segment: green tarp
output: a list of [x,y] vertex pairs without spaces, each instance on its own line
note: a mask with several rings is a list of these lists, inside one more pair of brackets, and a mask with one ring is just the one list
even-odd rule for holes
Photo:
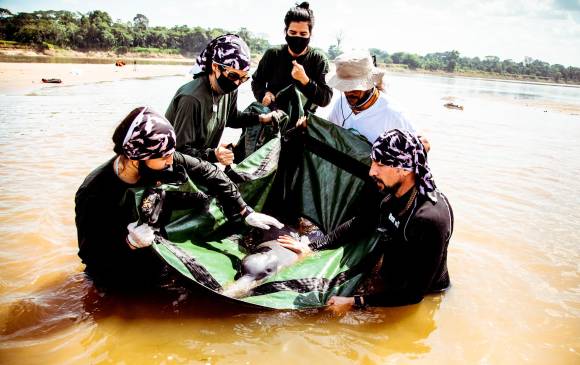
[[[361,199],[367,185],[370,145],[365,139],[313,115],[308,116],[307,131],[291,129],[300,113],[294,113],[282,129],[282,137],[274,137],[236,166],[233,170],[248,180],[238,184],[244,199],[258,211],[265,209],[267,213],[283,219],[290,219],[299,216],[307,217],[326,233],[353,216],[360,207]],[[298,309],[324,306],[331,295],[351,295],[364,274],[373,266],[372,252],[377,241],[376,232],[369,233],[336,249],[317,251],[268,278],[252,289],[247,297],[235,300],[262,307],[281,309]],[[153,248],[165,262],[191,281],[193,285],[201,286],[218,294],[235,280],[241,260],[247,253],[238,242],[249,229],[242,222],[227,222],[218,203],[214,199],[208,212],[194,215],[186,211],[174,211],[167,229],[168,240],[154,244]],[[190,183],[179,186],[164,185],[165,190],[193,191],[204,188]],[[135,191],[135,205],[140,202],[141,191]],[[301,101],[290,97],[292,104]],[[291,88],[290,93],[298,93]]]

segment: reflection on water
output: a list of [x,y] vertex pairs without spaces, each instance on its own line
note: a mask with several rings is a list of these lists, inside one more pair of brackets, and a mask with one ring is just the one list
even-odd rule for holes
[[[440,298],[427,298],[422,305],[386,310],[376,309],[363,312],[353,312],[341,318],[321,310],[310,310],[298,312],[282,311],[260,311],[222,302],[216,303],[216,298],[178,286],[145,293],[99,293],[81,273],[63,283],[52,283],[51,288],[36,291],[29,296],[11,303],[2,331],[2,350],[6,350],[6,358],[21,361],[24,357],[33,363],[73,363],[103,359],[133,363],[157,363],[168,360],[188,363],[192,361],[238,363],[267,364],[277,357],[281,363],[301,363],[306,356],[315,363],[347,363],[365,361],[373,363],[391,355],[409,354],[415,355],[427,353],[431,348],[423,342],[435,328],[434,314],[439,306]],[[47,357],[44,350],[55,354],[55,358]]]
[[[378,308],[336,317],[325,311],[258,311],[225,303],[175,284],[153,293],[105,293],[97,291],[84,276],[76,251],[73,196],[86,174],[111,156],[111,136],[117,122],[134,106],[146,104],[163,113],[177,87],[187,80],[177,77],[48,88],[27,95],[0,97],[0,178],[0,363],[35,364],[146,363],[261,363],[380,364],[392,362],[447,363],[578,363],[580,359],[580,282],[579,278],[580,206],[577,157],[580,152],[580,117],[519,104],[516,99],[529,98],[541,102],[580,103],[580,89],[427,76],[389,76],[390,90],[432,142],[430,160],[437,185],[448,195],[456,213],[456,229],[450,246],[449,265],[453,286],[444,296],[430,296],[418,305],[401,308]],[[443,98],[454,97],[465,106],[464,112],[443,108]],[[239,105],[250,103],[249,84],[244,84]],[[237,132],[228,130],[226,138],[236,140]],[[329,109],[318,111],[323,117]]]
[[396,87],[397,94],[405,89],[412,89],[414,93],[428,90],[430,95],[442,94],[446,96],[475,97],[480,97],[483,95],[488,95],[500,97],[504,100],[523,98],[528,99],[554,101],[562,103],[569,103],[580,105],[580,87],[571,85],[558,86],[516,82],[508,81],[510,80],[499,81],[484,79],[477,79],[458,77],[445,77],[425,75],[414,75],[408,76],[396,74],[388,75],[391,85]]

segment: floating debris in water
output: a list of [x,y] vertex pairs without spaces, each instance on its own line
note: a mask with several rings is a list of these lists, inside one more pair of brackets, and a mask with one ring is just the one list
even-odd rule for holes
[[446,106],[444,107],[451,109],[464,110],[464,107],[461,105],[455,104],[450,102],[443,105]]

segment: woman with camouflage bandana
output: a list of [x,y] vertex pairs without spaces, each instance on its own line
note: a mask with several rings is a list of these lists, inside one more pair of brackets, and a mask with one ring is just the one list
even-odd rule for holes
[[282,224],[270,216],[254,212],[243,200],[235,184],[213,163],[175,152],[176,140],[174,129],[165,118],[149,108],[141,107],[133,110],[118,126],[113,135],[114,149],[116,156],[89,174],[76,193],[75,201],[76,223],[78,235],[79,255],[86,267],[86,272],[98,283],[107,286],[132,286],[149,285],[157,281],[163,266],[151,250],[140,249],[151,245],[155,237],[153,228],[146,224],[131,223],[132,212],[127,210],[121,202],[127,190],[132,187],[157,185],[161,183],[181,181],[188,177],[195,183],[200,183],[207,187],[211,195],[215,195],[230,219],[244,217],[246,224],[267,230],[271,225],[281,228]]
[[196,72],[193,80],[179,88],[169,106],[165,115],[174,127],[177,134],[177,150],[185,154],[212,162],[219,162],[225,165],[229,165],[233,162],[234,156],[233,152],[224,145],[218,145],[225,127],[238,128],[260,123],[270,123],[273,113],[259,115],[254,113],[243,113],[237,110],[237,88],[249,79],[248,72],[250,68],[251,58],[249,47],[239,36],[232,34],[225,34],[211,41],[196,60]]

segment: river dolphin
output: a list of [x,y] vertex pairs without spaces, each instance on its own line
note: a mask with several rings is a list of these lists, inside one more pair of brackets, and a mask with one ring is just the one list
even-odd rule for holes
[[223,294],[235,298],[243,298],[254,287],[267,278],[276,273],[280,270],[293,264],[299,259],[299,255],[292,251],[282,246],[276,239],[282,235],[290,235],[299,240],[298,232],[286,226],[281,229],[272,227],[261,234],[261,241],[259,238],[256,242],[264,241],[251,250],[249,255],[243,258],[241,264],[241,277],[229,286],[225,288]]

